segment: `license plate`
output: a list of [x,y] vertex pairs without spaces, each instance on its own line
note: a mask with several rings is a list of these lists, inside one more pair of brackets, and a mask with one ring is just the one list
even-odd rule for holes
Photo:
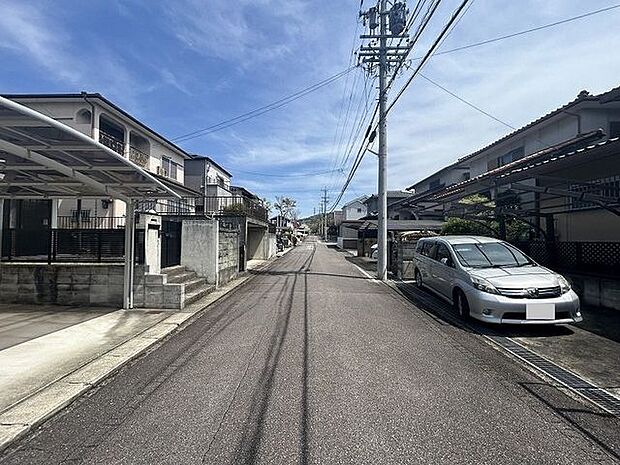
[[551,303],[527,303],[526,306],[526,320],[551,320],[555,319],[555,304]]

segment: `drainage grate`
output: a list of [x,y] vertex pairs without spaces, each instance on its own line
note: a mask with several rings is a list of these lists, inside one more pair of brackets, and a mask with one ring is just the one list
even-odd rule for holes
[[502,336],[484,336],[492,341],[507,351],[574,392],[578,394],[607,412],[615,416],[620,416],[620,400],[613,396],[605,390],[594,385],[575,374],[565,369],[524,347],[508,337]]
[[529,365],[553,379],[559,383],[605,411],[620,418],[620,400],[605,390],[596,386],[580,377],[530,350],[509,337],[497,335],[487,335],[480,332],[473,326],[462,322],[441,302],[413,286],[401,282],[396,285],[403,293],[411,299],[423,303],[425,307],[430,308],[434,312],[440,313],[442,317],[451,322],[461,326],[465,326],[470,330],[486,338]]

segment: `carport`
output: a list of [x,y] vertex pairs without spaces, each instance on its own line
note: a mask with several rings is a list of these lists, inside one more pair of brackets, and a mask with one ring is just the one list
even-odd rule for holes
[[[609,219],[615,224],[620,216],[620,182],[614,179],[620,176],[620,164],[618,157],[620,153],[620,139],[616,138],[599,141],[605,135],[599,130],[555,146],[547,148],[463,182],[449,186],[437,191],[425,192],[402,201],[421,215],[442,206],[444,215],[475,219],[495,218],[502,219],[513,217],[530,223],[541,235],[550,240],[554,233],[553,216],[566,215],[585,208],[598,208],[609,212]],[[466,198],[478,194],[489,195],[489,202],[462,202]],[[519,198],[519,193],[530,194],[525,198]]]
[[0,199],[48,200],[73,198],[118,199],[126,203],[124,271],[123,296],[123,308],[133,308],[133,272],[135,251],[134,236],[135,220],[135,202],[141,200],[171,198],[180,199],[179,195],[169,187],[139,166],[84,134],[45,115],[0,96]]
[[513,243],[540,263],[570,276],[583,302],[590,305],[614,308],[620,308],[620,201],[620,138],[606,138],[602,130],[584,134],[558,145],[549,147],[468,180],[429,192],[423,192],[403,201],[420,215],[440,212],[447,217],[464,218],[478,224],[491,235],[507,239],[507,226],[513,218],[529,226],[528,237],[512,238]]

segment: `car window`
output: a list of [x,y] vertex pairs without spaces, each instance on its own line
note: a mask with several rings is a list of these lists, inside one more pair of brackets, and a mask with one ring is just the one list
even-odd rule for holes
[[442,259],[447,259],[447,261],[446,265],[451,266],[452,266],[452,261],[450,253],[446,245],[444,244],[439,244],[437,248],[435,259],[441,263]]
[[503,267],[525,266],[526,265],[534,264],[530,259],[517,249],[504,243],[498,242],[493,243],[469,244],[455,244],[453,247],[460,262],[465,266],[480,268]]
[[428,257],[432,259],[434,259],[436,255],[437,247],[437,243],[433,242],[428,253]]
[[430,256],[431,248],[432,250],[433,242],[431,241],[425,241],[422,249],[421,254],[425,256]]
[[416,252],[421,254],[422,252],[423,246],[424,248],[425,241],[418,241],[416,247]]

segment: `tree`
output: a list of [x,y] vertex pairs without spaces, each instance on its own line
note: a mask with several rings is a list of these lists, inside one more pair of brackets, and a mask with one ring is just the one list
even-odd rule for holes
[[265,209],[266,209],[268,213],[269,215],[273,207],[272,206],[271,202],[266,198],[262,198],[262,202]]
[[276,201],[274,204],[274,208],[278,211],[279,215],[285,218],[289,219],[293,219],[293,215],[295,211],[296,207],[296,200],[288,197],[283,197],[285,196],[280,197],[276,196]]

